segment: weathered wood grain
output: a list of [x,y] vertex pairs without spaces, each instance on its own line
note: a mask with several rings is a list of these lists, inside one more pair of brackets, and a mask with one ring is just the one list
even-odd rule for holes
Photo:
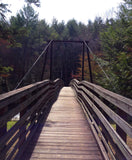
[[[63,82],[61,80],[57,79],[58,80],[52,81],[47,80],[40,82],[18,89],[4,94],[3,93],[0,97],[0,150],[0,159],[3,160],[7,159],[8,160],[12,159],[14,160],[16,158],[17,160],[20,158],[17,158],[25,147],[28,142],[28,140],[35,131],[40,124],[41,120],[44,122],[45,117],[46,118],[53,103],[57,98],[59,91],[62,87],[63,86]],[[20,113],[20,119],[11,129],[6,132],[2,129],[6,124],[15,114]],[[6,127],[5,130],[6,131]]]
[[64,87],[61,91],[58,99],[56,102],[53,106],[46,122],[45,126],[41,126],[36,132],[36,133],[26,148],[22,157],[21,156],[21,160],[36,159],[36,160],[43,159],[48,159],[46,160],[54,159],[61,160],[59,159],[64,159],[68,160],[72,159],[81,160],[89,159],[94,160],[102,160],[103,158],[100,150],[87,121],[82,109],[77,101],[76,102],[75,96],[71,88],[69,87]]
[[[132,115],[132,100],[129,99],[122,96],[109,91],[101,87],[91,83],[84,81],[79,82],[78,80],[72,80],[70,85],[74,88],[76,95],[77,99],[78,99],[85,111],[86,116],[90,116],[90,121],[91,127],[96,128],[96,132],[97,134],[102,140],[104,144],[107,149],[106,149],[110,154],[112,159],[120,159],[122,160],[127,159],[131,159],[132,157],[132,152],[128,146],[125,142],[126,137],[127,135],[132,136],[132,127],[130,123],[126,120],[128,115]],[[116,132],[111,125],[110,123],[111,118],[116,124],[116,125],[120,127],[120,132],[118,131]],[[109,104],[115,104],[117,108],[123,112],[124,113],[117,113],[110,108]],[[113,153],[110,151],[114,150],[114,152]],[[109,103],[106,102],[108,101]],[[111,148],[112,145],[112,150]]]
[[116,124],[120,126],[120,128],[122,128],[126,133],[127,134],[131,137],[132,137],[132,126],[128,123],[116,113],[113,111],[106,105],[97,97],[84,87],[82,86],[80,87],[79,85],[79,90],[78,88],[77,92],[83,95],[83,91],[87,96],[90,96],[94,102],[95,101],[103,110],[104,111],[105,111],[108,116],[114,121],[115,121]]
[[82,85],[82,83],[84,84],[83,85],[89,88],[91,89],[104,98],[119,108],[131,116],[132,116],[132,100],[128,98],[122,96],[118,94],[112,92],[103,88],[100,86],[90,83],[85,81],[86,82],[81,82],[80,81],[79,85]]

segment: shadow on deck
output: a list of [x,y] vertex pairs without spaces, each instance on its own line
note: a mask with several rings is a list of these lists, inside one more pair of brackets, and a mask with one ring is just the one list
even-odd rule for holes
[[64,87],[61,91],[57,100],[52,107],[51,111],[46,122],[45,126],[41,125],[40,125],[35,134],[25,149],[24,153],[21,158],[21,160],[38,159],[36,160],[43,159],[56,159],[58,160],[63,159],[74,160],[72,159],[81,160],[90,159],[95,160],[99,160],[103,159],[100,150],[96,141],[89,126],[82,109],[76,100],[75,97],[73,90],[69,87]]

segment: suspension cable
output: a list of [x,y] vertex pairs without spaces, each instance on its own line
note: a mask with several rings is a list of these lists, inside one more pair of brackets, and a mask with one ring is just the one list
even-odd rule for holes
[[[98,65],[101,69],[104,74],[109,81],[111,83],[112,83],[110,78],[108,76],[104,70],[102,66],[96,58],[95,62],[96,61]],[[84,42],[86,46],[89,50],[92,55],[97,58],[98,58],[92,51],[86,42],[84,40]]]
[[51,40],[46,46],[42,52],[35,61],[29,69],[25,74],[18,84],[17,85],[14,90],[18,88],[21,84],[23,81],[28,75],[36,64],[46,51],[48,47],[49,47],[53,40]]

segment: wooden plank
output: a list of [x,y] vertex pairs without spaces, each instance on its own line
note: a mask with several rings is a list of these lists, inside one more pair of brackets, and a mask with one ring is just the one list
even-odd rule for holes
[[58,79],[54,80],[56,81],[52,81],[46,80],[32,84],[18,89],[5,93],[0,95],[0,109],[1,109],[10,104],[17,101],[17,100],[26,95],[30,94],[36,90],[40,90],[39,91],[49,85],[51,88],[52,86],[54,90],[55,88],[57,92],[57,89],[60,89],[63,85],[63,84],[62,80]]
[[18,105],[15,106],[17,107],[14,107],[7,112],[4,116],[0,117],[0,128],[2,126],[9,120],[14,116],[20,112],[28,106],[35,100],[39,99],[39,98],[43,93],[44,95],[45,90],[47,93],[50,87],[49,86],[45,86],[47,87],[43,87],[45,88],[43,89],[35,94],[36,95],[31,96],[28,98],[23,102]]
[[93,111],[94,111],[102,123],[104,125],[106,129],[109,133],[113,139],[114,143],[115,142],[127,159],[131,159],[132,155],[132,151],[130,149],[126,144],[120,137],[113,128],[103,115],[91,100],[87,97],[85,93],[82,93],[84,99],[86,99],[86,101],[90,104],[88,105],[92,106]]
[[0,97],[0,109],[7,105],[8,105],[13,102],[28,94],[29,94],[35,90],[42,87],[43,85],[43,87],[49,84],[49,81],[47,80],[44,81],[35,83],[36,84],[33,84],[23,87],[19,89],[14,90],[7,93],[1,94]]
[[84,114],[82,109],[77,101],[76,101],[74,93],[70,87],[64,87],[60,93],[58,100],[54,104],[49,115],[45,126],[40,127],[36,132],[32,139],[27,146],[21,159],[24,157],[24,160],[31,159],[48,159],[46,160],[53,159],[66,159],[71,160],[69,159],[75,160],[73,159],[80,160],[88,159],[95,160],[102,160],[103,158],[100,150],[97,143]]
[[98,98],[93,94],[89,91],[87,90],[85,89],[87,88],[81,87],[85,93],[93,99],[106,113],[113,121],[115,121],[116,124],[120,126],[120,129],[121,127],[123,131],[124,129],[125,133],[127,133],[132,139],[132,126],[123,119],[117,114],[113,111],[106,105]]
[[120,95],[112,92],[105,89],[100,86],[84,81],[83,82],[79,82],[79,85],[84,86],[85,86],[91,89],[108,101],[116,106],[131,116],[132,116],[132,100],[123,96]]
[[20,125],[23,125],[21,124],[25,123],[25,119],[26,119],[31,116],[31,115],[38,107],[47,97],[48,99],[49,92],[53,92],[51,91],[47,92],[43,97],[41,97],[33,107],[25,113],[23,117],[14,125],[14,129],[9,131],[7,135],[6,133],[6,135],[2,137],[0,145],[0,147],[3,146],[4,146],[4,145],[12,135],[14,133],[19,129]]
[[[109,159],[108,154],[111,156],[112,160],[116,160],[112,151],[106,140],[103,135],[99,127],[95,121],[93,117],[88,109],[88,108],[82,100],[82,99],[79,98],[79,101],[81,105],[88,120],[91,126],[91,128],[95,131],[92,133],[97,134],[98,132],[98,135],[101,135],[97,138],[100,138],[102,140],[103,144],[99,142],[98,145],[99,145],[105,160]],[[104,148],[105,145],[106,151]],[[96,136],[95,134],[95,137],[98,137]],[[104,143],[104,147],[103,145]]]
[[[20,158],[27,145],[30,141],[32,138],[32,137],[35,133],[37,129],[40,130],[38,129],[42,128],[37,125],[35,125],[32,130],[31,129],[30,135],[28,135],[27,139],[24,144],[24,146],[23,144],[20,150],[19,149],[19,154],[17,154],[17,157],[16,155],[15,160],[21,159]],[[52,104],[53,104],[54,101],[55,103],[56,98],[53,96],[49,97],[49,99],[51,101],[47,101],[45,105],[47,105],[47,109],[46,113],[41,115],[41,118],[40,116],[37,123],[41,126],[41,123],[45,124],[46,119],[49,112]]]
[[[96,155],[86,155],[72,154],[60,154],[62,153],[54,154],[40,154],[42,153],[37,154],[33,153],[32,158],[31,156],[30,160],[34,159],[37,160],[42,160],[49,159],[47,160],[53,159],[51,160],[55,159],[59,160],[57,159],[66,160],[64,159],[69,160],[102,160],[102,157],[98,155],[94,154]],[[25,154],[24,156],[23,156],[25,160],[26,158]]]
[[[90,112],[94,113],[95,111],[95,115],[99,118],[96,118],[96,121],[100,121],[108,132],[106,134],[110,133],[110,139],[113,139],[114,142],[117,146],[118,148],[118,152],[116,149],[116,155],[119,151],[122,154],[120,158],[119,156],[119,160],[122,157],[126,157],[126,159],[131,159],[132,157],[132,152],[128,146],[122,141],[126,138],[121,139],[121,137],[125,135],[126,137],[126,133],[130,136],[132,136],[132,127],[126,122],[124,117],[127,116],[127,112],[130,115],[132,115],[132,100],[129,99],[114,93],[102,88],[102,87],[95,85],[85,81],[81,82],[77,81],[78,80],[73,80],[71,83],[71,84],[74,88],[76,92],[76,94],[79,99],[81,98],[82,102],[85,102],[88,107],[89,107],[90,111]],[[106,119],[100,111],[96,105],[97,103],[117,124],[119,124],[120,128],[121,128],[126,131],[122,134],[120,130],[120,132],[121,133],[117,134]],[[95,95],[97,95],[97,94],[107,100],[111,103],[117,106],[117,108],[122,110],[122,112],[125,111],[121,116],[119,113],[119,116],[112,111],[109,110],[107,106],[98,99]],[[94,95],[91,93],[93,90]],[[94,100],[96,103],[93,103]],[[91,92],[87,91],[90,90]],[[91,99],[92,97],[92,101]]]
[[[21,153],[21,149],[24,145],[21,146],[21,144],[26,144],[28,142],[29,136],[33,132],[29,132],[34,128],[38,128],[36,127],[42,119],[44,121],[45,116],[48,114],[48,109],[50,109],[51,103],[52,103],[56,100],[58,93],[59,89],[62,87],[62,83],[59,79],[53,82],[49,81],[48,80],[36,83],[10,92],[2,95],[0,97],[0,111],[5,110],[7,106],[9,110],[9,112],[7,111],[3,114],[2,115],[0,119],[0,126],[3,126],[6,122],[7,121],[18,112],[24,111],[21,115],[22,115],[19,121],[5,134],[0,137],[0,152],[1,158],[2,158],[6,159],[1,155],[6,155],[7,159],[11,159],[13,156],[14,158],[18,151],[18,149]],[[28,122],[30,124],[27,129]],[[31,102],[35,102],[32,105]],[[30,106],[28,105],[31,104]],[[18,141],[17,143],[15,142]]]
[[[70,146],[66,145],[63,145],[63,143],[61,144],[56,145],[56,143],[51,143],[53,144],[49,143],[45,144],[47,143],[40,145],[41,144],[37,144],[35,147],[35,149],[44,149],[42,150],[46,149],[50,149],[53,148],[51,149],[62,150],[68,150],[72,151],[70,150],[81,151],[79,150],[88,151],[95,151],[93,152],[98,151],[98,147],[97,144],[93,145],[87,145],[87,147],[81,146],[79,144],[75,146],[73,145],[68,145]],[[29,148],[29,150],[32,149],[32,145],[30,143]]]

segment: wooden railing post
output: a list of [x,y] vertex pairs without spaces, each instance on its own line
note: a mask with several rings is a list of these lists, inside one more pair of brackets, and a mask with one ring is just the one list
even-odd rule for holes
[[[76,80],[73,80],[72,84],[71,84],[77,93],[77,97],[79,101],[87,104],[86,113],[89,117],[94,119],[94,126],[96,130],[97,133],[101,139],[105,147],[105,151],[108,152],[108,156],[115,160],[116,159],[124,160],[127,159],[131,159],[132,155],[131,149],[129,147],[126,142],[127,142],[127,135],[132,138],[132,128],[130,123],[127,119],[127,117],[132,116],[132,100],[115,93],[112,92],[105,89],[100,86],[93,84],[89,82],[83,81],[76,84]],[[113,121],[115,125],[116,123],[116,132],[115,130],[115,126],[112,125]],[[117,113],[114,107],[112,106],[117,107]],[[92,116],[95,115],[97,116]]]
[[[124,141],[127,142],[127,135],[117,124],[116,126],[116,130],[117,132]],[[117,110],[117,114],[125,120],[127,120],[127,114],[125,112],[118,108]]]
[[[19,135],[19,149],[20,149],[22,144],[23,144],[26,139],[26,134],[25,136],[26,129],[26,125],[22,125],[19,129],[20,134]],[[27,108],[26,108],[20,112],[20,121],[21,119],[24,115],[26,112]],[[22,97],[20,101],[21,101],[21,102],[25,100],[26,96],[24,97]]]
[[[1,139],[3,135],[4,136],[7,132],[7,122],[5,125],[0,128],[0,137]],[[0,116],[4,115],[5,113],[6,111],[7,113],[8,107],[6,107],[0,110]],[[6,156],[6,154],[3,154],[1,158],[0,156],[0,159],[4,160]],[[5,143],[3,147],[6,145]],[[0,152],[1,152],[1,151],[0,150]]]
[[[7,124],[6,124],[0,128],[0,139],[7,131]],[[8,107],[6,107],[0,110],[0,116],[4,115],[5,113],[8,109]]]
[[[43,119],[45,113],[46,111],[46,117],[48,112],[47,112],[48,108],[46,108],[47,110],[42,111],[45,107],[45,103],[53,102],[57,99],[55,94],[57,91],[58,93],[57,88],[61,89],[62,85],[59,88],[59,84],[62,82],[59,79],[53,82],[47,80],[26,86],[12,91],[8,93],[6,93],[0,97],[0,160],[10,159],[14,159],[19,160],[28,142],[29,141],[39,125]],[[8,132],[7,128],[7,122],[11,120],[16,114],[20,114],[20,118],[12,127]],[[48,107],[52,106],[50,104]]]

